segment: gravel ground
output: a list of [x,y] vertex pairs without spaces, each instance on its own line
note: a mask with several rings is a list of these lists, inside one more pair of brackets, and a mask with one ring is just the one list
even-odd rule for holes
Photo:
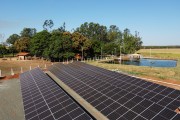
[[20,83],[19,79],[14,79],[10,80],[0,80],[0,120],[24,120],[24,116],[23,105],[21,92],[20,87]]

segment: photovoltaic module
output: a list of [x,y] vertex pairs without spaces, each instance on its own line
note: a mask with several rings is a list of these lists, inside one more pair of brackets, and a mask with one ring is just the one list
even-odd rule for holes
[[49,67],[49,71],[55,75],[62,81],[71,88],[83,98],[103,114],[109,119],[116,120],[116,119],[121,120],[151,120],[149,119],[156,120],[180,120],[180,114],[178,114],[174,111],[180,106],[180,91],[150,82],[137,78],[133,77],[120,73],[114,72],[101,68],[90,65],[80,62],[75,62],[66,65],[59,63]]

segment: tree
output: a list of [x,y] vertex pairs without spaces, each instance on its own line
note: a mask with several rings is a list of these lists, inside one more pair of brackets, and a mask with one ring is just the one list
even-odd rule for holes
[[15,41],[14,45],[17,51],[20,52],[25,52],[29,51],[29,46],[30,38],[28,37],[21,37],[21,38]]
[[10,45],[12,46],[9,46],[8,53],[12,53],[13,55],[14,58],[14,53],[18,52],[17,51],[14,45]]
[[139,32],[135,31],[135,38],[134,36],[135,42],[135,51],[137,51],[141,49],[143,42],[141,41],[141,37],[139,36]]
[[115,25],[111,25],[107,33],[107,38],[109,42],[114,42],[119,43],[122,37],[122,34],[118,27]]
[[36,33],[36,29],[34,28],[25,28],[21,31],[20,35],[21,33],[21,37],[27,37],[32,38]]
[[44,24],[43,25],[44,30],[46,30],[51,29],[54,25],[54,24],[52,20],[45,20]]
[[1,44],[0,45],[0,51],[1,57],[5,56],[3,55],[7,53],[7,50],[5,45]]
[[51,44],[49,44],[49,48],[47,49],[46,50],[46,56],[47,56],[51,59],[57,59],[62,58],[63,54],[62,56],[62,50],[63,50],[61,45],[62,37],[63,34],[62,33],[58,31],[54,31],[53,33],[52,31],[52,34],[50,38]]
[[32,38],[30,42],[30,52],[35,55],[38,56],[43,56],[47,57],[45,53],[46,53],[46,49],[48,49],[50,43],[50,39],[51,35],[48,31],[44,30],[43,31],[36,33]]
[[124,36],[123,39],[123,52],[125,53],[129,53],[127,54],[132,53],[133,53],[141,48],[142,44],[142,42],[138,32],[135,32],[135,35],[133,35],[131,34],[129,29],[125,29],[123,35]]
[[[99,56],[103,54],[112,54],[112,51],[118,53],[118,51],[126,54],[131,53],[133,53],[141,48],[142,44],[141,37],[140,37],[138,32],[135,32],[135,35],[131,34],[129,29],[126,28],[122,33],[119,29],[117,25],[111,25],[108,30],[107,27],[98,23],[89,22],[91,23],[86,22],[82,24],[71,33],[66,30],[65,22],[57,29],[52,30],[49,34],[48,29],[52,29],[52,28],[54,24],[52,20],[45,20],[44,24],[43,25],[44,30],[40,32],[36,33],[36,29],[34,28],[24,28],[21,32],[21,37],[16,34],[11,35],[7,40],[7,43],[12,44],[9,51],[14,52],[14,48],[19,51],[29,51],[36,56],[45,57],[48,59],[63,59],[75,57],[74,56],[75,53],[82,53],[82,59],[85,55],[85,57],[90,57]],[[122,45],[122,49],[120,49],[121,47]]]
[[5,41],[9,44],[13,44],[12,45],[16,42],[15,41],[19,39],[21,37],[17,34],[14,34],[10,35],[8,39]]
[[61,32],[65,32],[66,30],[65,21],[62,26],[57,29]]
[[91,42],[88,38],[77,32],[74,32],[72,35],[73,46],[72,47],[77,51],[81,51],[82,53],[82,59],[84,55],[84,51],[88,51],[86,50],[90,49],[91,45]]
[[[113,54],[114,55],[118,53],[115,53],[115,49],[119,48],[118,47],[118,44],[114,44],[113,42],[109,42],[111,43],[106,43],[104,46],[104,50],[103,48],[104,53],[109,54]],[[117,52],[117,51],[116,50],[116,52]]]
[[74,57],[75,53],[74,55],[73,50],[72,46],[73,46],[72,36],[70,32],[64,32],[62,37],[62,41],[61,44],[63,48],[63,53],[64,51],[63,57],[67,59],[70,57]]
[[74,52],[73,54],[72,46],[71,33],[69,32],[63,32],[63,33],[59,31],[57,32],[58,31],[54,32],[53,32],[51,37],[50,39],[51,43],[49,47],[49,50],[48,54],[51,59],[61,59],[61,60],[65,58],[66,59],[74,57]]
[[90,22],[90,23],[85,22],[85,23],[81,25],[81,26],[76,29],[76,32],[78,32],[82,34],[82,35],[86,37],[90,40],[97,40],[105,42],[107,42],[107,30],[106,26],[100,25],[97,23]]
[[95,56],[99,56],[101,53],[101,49],[104,47],[101,41],[96,40],[92,40],[92,44],[91,49],[92,49],[90,55],[91,57]]

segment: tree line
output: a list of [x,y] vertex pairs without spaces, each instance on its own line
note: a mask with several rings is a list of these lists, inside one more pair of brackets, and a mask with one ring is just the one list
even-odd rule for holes
[[52,29],[54,24],[52,20],[46,20],[43,25],[44,30],[37,32],[35,28],[24,28],[20,33],[20,35],[16,34],[10,35],[6,42],[9,47],[4,47],[3,43],[0,46],[0,50],[2,55],[6,53],[29,52],[33,55],[39,57],[43,57],[50,60],[59,60],[75,58],[73,57],[77,54],[79,54],[85,58],[91,58],[96,56],[98,57],[102,55],[119,55],[121,50],[121,53],[126,54],[133,53],[141,48],[142,44],[141,38],[136,30],[135,34],[131,34],[130,30],[126,29],[122,31],[115,25],[110,25],[109,29],[106,26],[91,22],[90,23],[86,22],[82,24],[71,32],[66,30],[66,26],[65,23],[57,29]]

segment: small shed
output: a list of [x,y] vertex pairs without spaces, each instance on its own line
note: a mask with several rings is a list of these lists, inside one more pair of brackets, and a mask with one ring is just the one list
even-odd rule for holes
[[135,58],[136,58],[140,59],[141,57],[141,55],[139,54],[130,54],[130,57]]
[[27,59],[30,54],[27,52],[21,52],[17,54],[18,60],[27,60]]

